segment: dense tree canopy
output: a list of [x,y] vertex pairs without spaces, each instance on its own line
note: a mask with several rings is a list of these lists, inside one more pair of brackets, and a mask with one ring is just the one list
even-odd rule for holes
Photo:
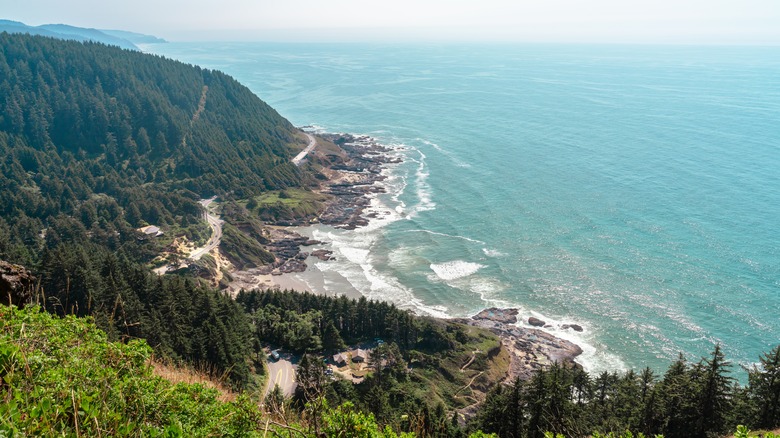
[[26,35],[1,33],[0,42],[0,217],[13,232],[0,245],[0,255],[12,261],[34,265],[44,242],[50,247],[68,236],[43,233],[63,214],[79,221],[93,242],[128,239],[133,229],[150,223],[198,240],[209,234],[196,200],[220,194],[229,199],[253,196],[267,190],[301,185],[302,174],[289,160],[289,146],[294,140],[295,128],[270,107],[228,75],[150,55],[95,43],[83,43]]
[[39,276],[47,309],[58,314],[92,315],[111,337],[143,337],[162,354],[226,372],[237,384],[248,381],[249,330],[241,310],[232,300],[194,281],[175,276],[159,278],[148,271],[147,264],[159,253],[163,244],[134,230],[152,223],[172,235],[188,237],[192,241],[204,241],[210,233],[197,200],[219,194],[228,200],[301,184],[301,172],[289,162],[289,145],[295,141],[295,128],[270,107],[228,75],[159,57],[95,43],[84,43],[18,34],[0,34],[0,259],[26,265]]

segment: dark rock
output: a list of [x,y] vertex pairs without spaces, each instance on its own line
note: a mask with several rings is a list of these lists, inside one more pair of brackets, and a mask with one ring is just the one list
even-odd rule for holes
[[36,279],[25,267],[9,263],[5,261],[0,261],[0,303],[7,305],[11,304],[22,307],[32,302],[35,289]]
[[307,266],[304,262],[297,260],[291,259],[293,260],[287,260],[283,265],[278,268],[280,273],[304,272]]
[[545,368],[556,362],[563,365],[575,367],[579,366],[574,359],[583,352],[581,348],[575,344],[538,329],[515,326],[517,309],[500,309],[492,308],[484,310],[470,319],[457,319],[458,322],[488,329],[500,337],[503,346],[510,354],[510,370],[505,382],[511,382],[516,378],[523,380],[529,380],[537,370]]
[[583,327],[577,324],[564,324],[560,327],[563,329],[567,329],[571,328],[573,330],[577,332],[581,332],[583,331]]
[[535,327],[541,327],[545,326],[546,323],[544,321],[532,316],[528,318],[528,324]]
[[518,309],[487,308],[483,310],[471,318],[475,320],[487,320],[505,324],[513,324],[517,322]]
[[331,254],[332,256],[332,251],[329,250],[319,249],[318,250],[312,251],[311,256],[316,257],[323,261],[327,261],[332,259]]

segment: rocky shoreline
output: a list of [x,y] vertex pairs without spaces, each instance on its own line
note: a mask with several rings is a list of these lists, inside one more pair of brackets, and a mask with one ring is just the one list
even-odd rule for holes
[[387,164],[401,162],[400,158],[391,158],[386,154],[392,150],[380,144],[376,140],[367,136],[356,136],[349,134],[324,134],[320,136],[338,145],[345,154],[345,158],[336,155],[331,157],[332,163],[328,167],[329,179],[324,188],[321,192],[333,196],[332,200],[318,217],[319,223],[349,230],[368,225],[371,215],[364,216],[364,211],[370,204],[370,195],[385,192],[385,188],[376,183],[383,181],[386,177],[382,171]]
[[[376,218],[376,213],[364,214],[371,203],[371,196],[386,191],[380,183],[387,177],[381,173],[387,164],[398,163],[400,159],[389,156],[390,149],[380,144],[372,137],[346,134],[319,134],[321,138],[338,146],[342,153],[323,154],[314,157],[322,167],[320,171],[326,178],[318,192],[330,195],[330,200],[317,218],[293,223],[279,223],[269,228],[264,245],[277,259],[273,264],[231,274],[235,279],[248,286],[262,287],[269,285],[256,280],[261,276],[274,276],[305,271],[307,267],[305,260],[312,255],[324,261],[333,259],[331,250],[317,249],[310,252],[304,251],[303,247],[319,245],[323,243],[303,236],[285,227],[290,226],[302,226],[318,223],[349,230],[368,225],[370,219]],[[470,318],[456,318],[458,322],[488,329],[497,335],[510,356],[510,365],[505,381],[512,382],[516,378],[529,380],[535,371],[549,366],[556,362],[572,366],[581,366],[574,361],[583,351],[578,345],[545,332],[542,328],[551,328],[544,321],[532,316],[524,318],[529,327],[518,326],[518,309],[487,308]],[[581,332],[583,328],[576,324],[564,324],[560,328]]]
[[244,285],[256,284],[252,277],[267,275],[279,275],[306,271],[308,266],[305,261],[310,255],[324,261],[333,260],[332,251],[324,249],[315,249],[309,253],[303,248],[324,243],[303,236],[287,228],[294,226],[304,226],[318,223],[342,229],[351,230],[368,225],[370,219],[377,218],[377,213],[364,213],[371,203],[371,196],[378,193],[384,193],[385,189],[379,183],[387,177],[381,173],[387,164],[402,162],[399,157],[389,157],[390,148],[382,145],[373,137],[342,134],[317,134],[320,138],[337,146],[339,152],[323,153],[315,149],[310,153],[312,159],[322,166],[320,172],[325,178],[317,192],[330,196],[322,212],[313,218],[277,221],[264,231],[263,247],[274,255],[275,261],[267,265],[230,273],[237,283]]
[[557,337],[539,329],[517,326],[519,310],[515,309],[488,308],[469,318],[460,318],[456,321],[470,325],[489,329],[500,338],[503,346],[510,354],[510,368],[505,382],[512,382],[516,378],[523,380],[529,380],[535,371],[549,366],[556,362],[560,364],[571,366],[581,366],[574,360],[583,352],[579,346],[569,341]]

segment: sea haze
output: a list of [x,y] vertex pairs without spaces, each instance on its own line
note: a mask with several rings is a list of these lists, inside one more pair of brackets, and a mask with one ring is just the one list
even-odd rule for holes
[[[351,286],[370,298],[385,299],[435,315],[467,316],[486,306],[516,306],[553,324],[552,332],[584,345],[583,362],[592,370],[650,366],[662,372],[679,351],[695,361],[719,343],[734,364],[750,364],[780,341],[780,48],[514,45],[437,46],[174,43],[145,47],[149,51],[232,74],[297,125],[315,125],[325,130],[369,134],[394,147],[405,162],[389,170],[388,193],[374,200],[382,219],[361,230],[347,232],[320,227],[307,231],[331,242],[338,261],[316,263],[324,278],[315,286],[331,292]],[[562,323],[578,323],[586,329],[582,334],[560,329]]]

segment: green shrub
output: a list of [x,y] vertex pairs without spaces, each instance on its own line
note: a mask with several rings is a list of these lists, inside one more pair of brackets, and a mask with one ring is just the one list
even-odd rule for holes
[[0,436],[255,436],[260,434],[261,412],[247,397],[239,397],[235,402],[225,403],[217,400],[217,391],[198,384],[175,384],[153,375],[149,360],[152,349],[143,341],[133,340],[125,344],[108,341],[105,333],[97,329],[89,318],[66,317],[61,319],[34,308],[20,310],[13,307],[0,306],[0,400]]

